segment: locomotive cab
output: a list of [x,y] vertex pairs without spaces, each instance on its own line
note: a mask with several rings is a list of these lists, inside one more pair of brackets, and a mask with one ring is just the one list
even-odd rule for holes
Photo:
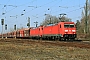
[[60,25],[60,33],[62,38],[67,39],[75,39],[76,37],[76,28],[74,22],[61,22]]

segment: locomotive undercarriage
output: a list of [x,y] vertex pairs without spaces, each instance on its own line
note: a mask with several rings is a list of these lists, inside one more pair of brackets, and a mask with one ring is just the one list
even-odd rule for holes
[[55,40],[66,41],[70,41],[75,40],[76,36],[76,34],[64,34],[66,35],[61,36],[63,35],[45,35],[41,37],[42,39],[47,40]]
[[63,38],[61,38],[61,40],[64,39],[63,40],[67,41],[71,41],[75,40],[76,36],[76,34],[65,34],[64,33]]

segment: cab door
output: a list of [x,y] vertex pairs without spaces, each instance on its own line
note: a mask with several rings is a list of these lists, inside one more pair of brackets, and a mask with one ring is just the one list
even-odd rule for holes
[[59,28],[59,34],[62,34],[63,30],[62,32],[62,25],[60,23]]
[[57,25],[59,26],[58,30],[60,31],[58,31],[60,36],[63,37],[64,31],[64,25],[65,24],[61,23]]
[[43,27],[40,27],[39,30],[39,36],[42,37],[43,33]]

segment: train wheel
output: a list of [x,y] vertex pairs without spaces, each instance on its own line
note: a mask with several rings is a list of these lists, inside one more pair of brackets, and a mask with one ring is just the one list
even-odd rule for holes
[[63,41],[63,37],[62,39],[60,36],[59,41]]
[[70,38],[66,40],[72,42],[75,40],[71,38]]
[[55,42],[56,38],[54,35],[54,40]]

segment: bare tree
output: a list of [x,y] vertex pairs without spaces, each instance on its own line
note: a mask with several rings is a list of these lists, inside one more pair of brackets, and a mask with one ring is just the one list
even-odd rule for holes
[[53,16],[48,14],[45,14],[46,18],[45,16],[45,20],[40,24],[43,25],[54,24],[60,22],[62,21],[60,20],[63,20],[66,22],[71,21],[71,19],[66,17],[63,17],[60,19],[60,17]]
[[[84,6],[84,10],[82,10],[82,15],[81,22],[80,26],[81,25],[80,29],[83,30],[82,33],[85,33],[85,26],[86,14],[85,16],[86,12],[86,6]],[[90,24],[90,20],[89,16],[90,8],[89,9],[90,5],[88,1],[87,6],[87,17],[88,15],[87,19],[87,23],[88,29],[90,29],[90,25],[88,24]]]

